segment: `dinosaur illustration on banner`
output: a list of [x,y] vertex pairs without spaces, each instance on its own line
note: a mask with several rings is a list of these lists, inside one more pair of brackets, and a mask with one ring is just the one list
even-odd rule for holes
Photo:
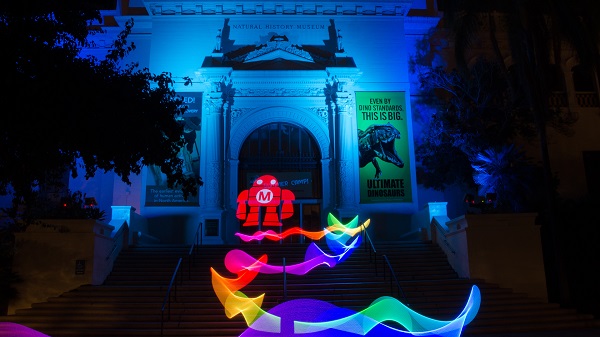
[[369,126],[365,131],[358,130],[359,148],[359,165],[361,168],[370,163],[375,167],[375,179],[379,179],[382,175],[382,171],[376,158],[395,165],[399,168],[404,168],[404,162],[399,156],[395,148],[394,141],[401,138],[400,132],[390,123],[383,125],[378,125],[374,124]]

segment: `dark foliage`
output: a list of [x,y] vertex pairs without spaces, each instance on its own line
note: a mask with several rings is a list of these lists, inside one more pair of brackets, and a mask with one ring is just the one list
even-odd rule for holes
[[97,208],[94,202],[90,202],[81,191],[76,191],[72,193],[68,193],[68,197],[64,197],[59,201],[46,198],[36,198],[35,203],[27,206],[27,213],[22,215],[21,220],[28,223],[41,219],[92,219],[101,221],[105,220],[105,211]]
[[474,179],[479,188],[478,193],[482,195],[493,195],[492,211],[499,212],[532,212],[540,209],[539,203],[542,183],[539,177],[539,168],[534,166],[522,150],[511,144],[498,148],[489,148],[477,154],[471,161],[471,165],[474,170]]
[[140,173],[143,166],[156,165],[166,174],[169,186],[182,188],[185,195],[196,195],[200,180],[183,174],[182,161],[177,155],[184,144],[183,129],[178,117],[185,111],[181,98],[174,92],[171,74],[165,73],[156,75],[134,64],[123,65],[122,59],[135,48],[125,40],[134,23],[129,21],[104,60],[79,57],[88,35],[94,33],[89,24],[101,20],[98,9],[106,5],[100,1],[56,0],[52,1],[5,1],[0,4],[0,43],[2,47],[0,66],[0,101],[3,107],[0,125],[0,194],[12,194],[16,203],[32,204],[38,187],[57,185],[66,170],[74,177],[78,174],[77,160],[82,158],[86,178],[93,177],[97,171],[113,171],[129,184],[129,175]]
[[[505,72],[504,78],[509,79],[508,92],[510,101],[518,104],[533,122],[540,158],[543,195],[540,217],[544,236],[547,261],[546,266],[549,286],[549,300],[565,304],[570,302],[568,274],[562,247],[566,238],[564,234],[564,222],[559,221],[559,208],[555,177],[551,165],[547,128],[552,127],[560,132],[569,133],[569,124],[575,122],[577,112],[551,108],[550,99],[555,85],[564,87],[564,83],[554,81],[557,74],[549,69],[563,66],[565,58],[562,54],[566,47],[571,47],[581,65],[585,66],[597,79],[600,59],[599,48],[600,28],[597,18],[600,11],[600,2],[587,0],[549,0],[545,1],[535,0],[510,1],[492,0],[445,0],[440,4],[444,11],[443,26],[451,36],[456,66],[460,69],[466,69],[472,57],[483,54],[492,56]],[[505,64],[509,60],[515,64]]]
[[[458,182],[470,189],[475,187],[473,163],[487,152],[496,153],[518,139],[531,139],[534,134],[532,121],[527,114],[521,113],[522,107],[517,100],[509,100],[509,83],[499,65],[484,58],[480,58],[468,69],[447,71],[442,68],[413,67],[419,74],[419,79],[423,90],[427,96],[435,98],[423,104],[431,107],[433,111],[421,140],[417,145],[416,155],[421,164],[420,182],[425,186],[440,190]],[[512,188],[507,185],[505,189]]]

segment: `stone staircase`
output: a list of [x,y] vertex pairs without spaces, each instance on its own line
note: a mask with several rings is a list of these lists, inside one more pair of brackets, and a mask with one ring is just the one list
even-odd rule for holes
[[561,308],[558,304],[545,302],[494,284],[478,279],[462,279],[457,277],[440,248],[430,243],[419,242],[407,243],[398,244],[378,244],[377,252],[381,255],[386,255],[391,263],[404,292],[407,304],[413,309],[429,317],[445,320],[454,318],[462,309],[473,285],[477,285],[481,291],[481,306],[475,320],[467,325],[462,333],[463,337],[525,332],[586,329],[600,329],[600,320],[595,319],[593,315],[581,314],[574,309]]
[[[282,244],[266,242],[261,244],[246,244],[234,246],[199,246],[193,260],[187,259],[189,246],[162,246],[134,247],[122,252],[106,282],[100,286],[83,286],[42,303],[35,303],[31,309],[18,310],[15,315],[0,317],[0,321],[14,322],[35,329],[53,337],[124,336],[170,336],[239,336],[247,327],[242,317],[226,318],[223,308],[212,290],[210,266],[226,277],[233,277],[224,267],[224,256],[232,249],[242,249],[255,257],[267,253],[270,265],[293,264],[303,260],[307,244]],[[449,265],[442,251],[431,242],[399,242],[377,245],[377,256],[360,247],[345,261],[334,268],[321,266],[304,276],[287,275],[285,281],[282,274],[259,274],[253,282],[241,291],[251,297],[266,293],[262,307],[267,310],[284,301],[299,298],[310,298],[323,300],[339,306],[357,310],[363,309],[380,296],[394,294],[412,309],[428,317],[445,320],[454,318],[462,310],[472,285],[476,284],[482,292],[482,304],[476,319],[462,332],[465,337],[496,333],[600,327],[599,322],[589,315],[582,315],[573,310],[542,302],[482,280],[460,279]],[[384,279],[383,254],[388,258],[402,287],[402,292],[398,292],[387,270]],[[184,257],[171,292],[171,299],[162,311],[169,282],[180,257]]]

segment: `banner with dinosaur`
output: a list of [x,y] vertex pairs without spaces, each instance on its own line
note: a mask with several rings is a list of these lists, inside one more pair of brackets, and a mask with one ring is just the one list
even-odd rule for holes
[[360,188],[360,203],[412,202],[409,150],[406,109],[406,92],[356,92],[356,99],[358,135],[358,145]]

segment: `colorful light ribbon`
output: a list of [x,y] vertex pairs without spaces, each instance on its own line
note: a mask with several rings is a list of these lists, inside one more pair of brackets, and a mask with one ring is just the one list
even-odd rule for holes
[[[280,240],[290,235],[303,235],[314,240],[325,237],[327,245],[334,254],[327,254],[313,242],[308,246],[303,262],[286,266],[269,265],[266,253],[257,259],[238,249],[228,252],[225,258],[225,266],[228,271],[237,275],[237,278],[225,278],[211,268],[213,288],[229,319],[241,313],[249,328],[240,336],[247,337],[285,336],[298,335],[315,337],[336,336],[432,336],[459,337],[464,326],[473,320],[479,308],[481,298],[479,289],[474,285],[463,311],[452,321],[442,321],[429,318],[410,309],[395,298],[386,296],[376,299],[371,305],[360,312],[356,312],[321,301],[309,299],[294,300],[282,303],[267,312],[261,308],[265,293],[251,299],[239,290],[247,285],[260,273],[268,274],[287,273],[298,275],[305,275],[318,266],[326,265],[332,268],[346,259],[361,244],[361,236],[357,236],[348,244],[351,238],[369,226],[369,219],[358,227],[358,216],[345,225],[329,213],[328,220],[329,226],[319,232],[308,232],[296,227],[279,234],[273,231],[257,232],[252,235],[236,234],[245,242],[265,239]],[[385,323],[392,322],[405,328],[406,330],[399,329]]]
[[[410,309],[395,298],[386,296],[378,298],[367,308],[359,312],[354,312],[348,309],[340,308],[329,303],[311,299],[294,300],[282,303],[269,311],[270,316],[282,317],[280,323],[282,328],[276,332],[268,332],[271,322],[260,318],[243,333],[240,337],[259,337],[299,335],[307,337],[320,337],[333,336],[337,337],[354,336],[392,337],[423,336],[459,337],[464,326],[472,321],[478,311],[480,302],[480,293],[477,287],[473,286],[467,302],[463,310],[454,320],[444,321],[431,319]],[[405,328],[405,331],[391,326],[386,322],[392,322]]]
[[344,225],[332,215],[330,213],[328,219],[331,223],[328,227],[321,231],[316,232],[306,231],[298,227],[291,228],[281,233],[277,233],[272,230],[262,231],[258,231],[251,235],[240,233],[236,233],[235,235],[245,242],[249,242],[255,240],[260,241],[266,238],[273,241],[278,241],[293,235],[301,235],[311,239],[312,240],[318,240],[331,233],[339,235],[346,235],[353,236],[368,227],[370,223],[370,218],[366,221],[360,227],[355,227],[358,222],[358,217],[355,217],[348,225]]

